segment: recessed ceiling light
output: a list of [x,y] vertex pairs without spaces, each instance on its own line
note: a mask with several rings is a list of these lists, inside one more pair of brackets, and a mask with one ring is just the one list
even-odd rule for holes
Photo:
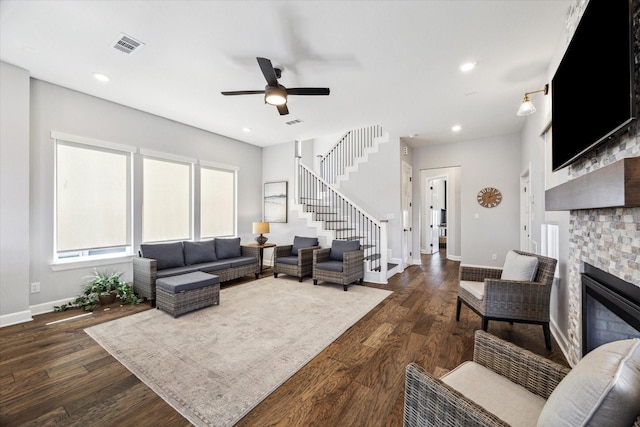
[[451,130],[454,132],[459,132],[461,130],[461,126],[459,125],[455,125],[451,127]]
[[105,83],[110,81],[110,79],[107,75],[100,73],[96,73],[93,73],[94,78],[99,81]]
[[245,127],[241,129],[244,131],[242,132],[249,133],[251,132],[251,129],[247,127]]
[[468,72],[472,70],[477,64],[476,62],[468,62],[461,64],[459,67],[460,71],[464,72]]
[[416,134],[409,134],[408,137],[410,138],[414,138],[418,135]]

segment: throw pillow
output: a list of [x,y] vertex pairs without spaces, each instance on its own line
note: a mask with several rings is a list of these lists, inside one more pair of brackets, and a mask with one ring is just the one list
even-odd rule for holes
[[241,252],[240,237],[235,238],[217,238],[214,240],[215,244],[215,249],[216,255],[218,259],[224,259],[237,257],[241,257]]
[[556,387],[549,397],[540,414],[537,425],[541,427],[546,426],[562,427],[579,426],[607,427],[622,426],[631,426],[640,414],[640,339],[629,339],[608,343],[594,349],[583,358]]
[[523,255],[519,254],[512,250],[507,253],[501,277],[501,279],[506,280],[533,281],[537,272],[538,258],[534,256]]
[[343,261],[343,256],[345,252],[355,251],[360,249],[360,244],[359,240],[333,240],[329,256],[330,260]]
[[184,266],[183,246],[182,242],[176,242],[172,243],[150,244],[140,244],[140,251],[143,257],[157,260],[157,269],[160,270]]
[[215,251],[215,247],[214,240],[208,240],[199,242],[185,241],[183,242],[184,248],[185,265],[191,265],[196,264],[216,261],[217,259]]
[[291,251],[291,255],[298,256],[298,250],[302,248],[306,248],[316,246],[318,245],[318,239],[314,237],[307,237],[295,236],[294,239]]

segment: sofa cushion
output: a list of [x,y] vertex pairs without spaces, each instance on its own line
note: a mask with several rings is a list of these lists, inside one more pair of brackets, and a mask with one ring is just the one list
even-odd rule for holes
[[227,260],[231,263],[231,267],[234,268],[253,264],[257,265],[257,259],[254,257],[253,257],[242,256]]
[[235,238],[217,238],[214,240],[215,244],[215,249],[216,255],[218,259],[225,259],[230,258],[237,257],[241,256],[241,252],[240,237]]
[[183,246],[182,242],[175,242],[171,243],[145,244],[140,244],[140,250],[143,257],[157,260],[157,269],[160,270],[171,268],[180,267],[185,265],[183,253]]
[[536,275],[538,263],[538,258],[534,256],[523,255],[519,254],[512,250],[507,253],[501,277],[501,279],[506,280],[533,281]]
[[207,274],[199,271],[195,272],[158,279],[156,283],[157,288],[165,291],[171,294],[176,294],[209,286],[212,286],[219,283],[219,277],[214,275]]
[[640,339],[627,339],[604,344],[591,351],[581,360],[576,365],[552,392],[539,417],[538,426],[555,426],[559,427],[580,426],[608,427],[619,426],[631,426],[640,413]]
[[318,239],[315,237],[307,237],[295,236],[294,239],[291,251],[291,255],[298,256],[298,250],[302,248],[306,248],[316,246],[318,245]]
[[192,265],[188,266],[177,267],[159,270],[157,272],[156,278],[163,278],[178,275],[199,271],[199,265]]
[[217,260],[215,248],[214,240],[207,240],[198,242],[186,241],[183,242],[184,248],[185,265],[190,265],[215,261]]
[[360,246],[359,240],[333,240],[329,256],[331,260],[339,261],[343,261],[343,257],[345,252],[349,252],[359,250]]
[[217,271],[229,269],[232,267],[230,262],[227,260],[219,260],[212,262],[206,263],[202,263],[195,266],[198,270],[204,272],[208,272],[206,273]]

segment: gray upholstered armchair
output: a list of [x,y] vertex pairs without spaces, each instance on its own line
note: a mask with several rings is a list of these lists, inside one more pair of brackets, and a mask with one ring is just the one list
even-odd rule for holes
[[298,277],[300,283],[305,276],[311,276],[313,267],[313,250],[322,248],[318,244],[318,239],[315,237],[307,237],[295,236],[292,245],[275,246],[274,255],[273,275],[276,279],[280,273]]
[[510,251],[507,255],[503,268],[475,266],[461,264],[459,270],[459,285],[457,301],[456,320],[460,318],[462,302],[482,317],[482,329],[486,332],[489,320],[495,320],[524,323],[542,324],[547,349],[551,349],[551,342],[549,326],[550,316],[550,296],[557,260],[552,258],[520,251]]
[[445,426],[494,426],[615,427],[640,426],[640,339],[621,340],[605,344],[591,351],[571,369],[544,358],[478,329],[475,334],[474,360],[465,362],[439,379],[415,363],[410,363],[406,368],[404,427]]
[[362,249],[358,240],[333,240],[330,248],[317,249],[313,251],[313,280],[315,286],[321,280],[334,283],[342,284],[345,292],[347,290],[348,285],[357,281],[362,283],[364,278],[364,250]]

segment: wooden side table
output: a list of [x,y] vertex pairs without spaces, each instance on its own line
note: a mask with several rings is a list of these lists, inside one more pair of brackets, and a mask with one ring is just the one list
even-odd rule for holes
[[263,254],[264,248],[271,248],[276,247],[276,244],[272,243],[266,243],[262,245],[256,244],[258,243],[254,243],[252,244],[248,244],[248,246],[255,247],[259,248],[260,268],[260,272],[264,271],[263,270]]

